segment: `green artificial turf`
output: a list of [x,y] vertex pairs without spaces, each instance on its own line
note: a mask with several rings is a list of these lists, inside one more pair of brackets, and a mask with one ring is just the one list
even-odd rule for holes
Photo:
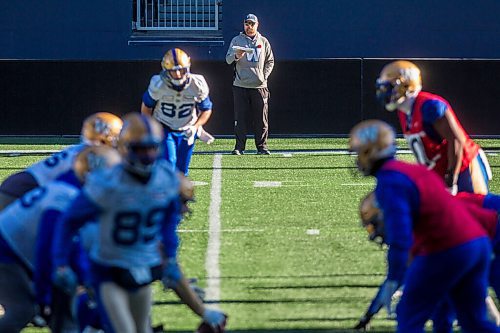
[[[270,150],[276,152],[269,156],[259,156],[254,153],[238,156],[226,154],[233,149],[233,140],[218,139],[213,145],[198,144],[191,165],[190,178],[196,182],[196,201],[190,205],[194,213],[180,225],[181,248],[180,261],[187,277],[197,277],[201,286],[206,286],[205,258],[208,241],[208,227],[214,154],[222,154],[221,182],[221,246],[220,250],[221,298],[218,306],[229,314],[228,330],[232,332],[259,333],[282,332],[354,332],[349,330],[364,312],[385,275],[385,251],[367,240],[367,234],[360,226],[358,215],[358,201],[375,186],[373,179],[361,177],[356,171],[353,156],[325,151],[346,148],[347,139],[270,139]],[[173,292],[165,292],[158,282],[155,286],[152,319],[154,325],[163,324],[167,332],[193,332],[200,321],[185,305],[179,303]],[[0,157],[1,178],[21,169],[44,156]],[[372,332],[395,332],[395,322],[387,319],[383,309],[372,321]],[[500,166],[500,156],[488,155],[494,175]],[[500,178],[495,178],[491,185],[491,190],[500,192]],[[43,329],[27,328],[23,333],[49,332]],[[488,141],[481,144],[496,147],[498,141]],[[270,182],[271,187],[259,187],[260,182]],[[401,155],[404,160],[412,160],[412,155]],[[44,145],[41,149],[60,148]],[[8,149],[21,149],[10,144]],[[0,144],[0,150],[7,149]]]

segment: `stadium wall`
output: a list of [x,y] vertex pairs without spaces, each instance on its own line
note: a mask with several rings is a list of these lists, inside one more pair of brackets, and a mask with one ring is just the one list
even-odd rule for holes
[[[160,70],[158,61],[51,61],[2,60],[0,64],[2,74],[0,108],[0,135],[75,135],[79,133],[82,119],[89,114],[99,111],[107,111],[120,114],[139,110],[142,96],[152,75]],[[339,135],[346,134],[354,124],[362,119],[381,118],[390,122],[398,129],[395,115],[386,112],[376,103],[374,81],[387,59],[316,59],[297,61],[278,61],[269,82],[271,94],[270,105],[270,133],[287,135],[312,134]],[[413,60],[422,70],[424,89],[439,94],[448,99],[468,132],[474,135],[499,135],[500,123],[492,120],[498,119],[498,108],[500,60]],[[191,71],[205,75],[211,89],[211,97],[214,103],[214,114],[206,129],[217,135],[229,135],[233,133],[232,96],[232,67],[221,61],[197,61]]]
[[335,0],[257,0],[249,1],[235,0],[219,1],[222,5],[221,41],[214,43],[202,40],[197,42],[180,42],[178,38],[165,38],[159,42],[133,43],[132,28],[134,0],[96,0],[74,1],[61,0],[45,1],[34,0],[12,1],[5,0],[0,3],[0,59],[79,60],[159,60],[168,47],[176,46],[183,47],[197,60],[219,60],[223,59],[231,38],[241,31],[243,16],[248,13],[255,13],[260,19],[260,29],[271,41],[277,60],[300,60],[315,58],[484,58],[492,59],[500,58],[500,19],[500,0],[411,1]]
[[147,86],[150,76],[159,70],[159,61],[166,49],[175,46],[184,48],[193,58],[193,71],[205,74],[211,87],[215,108],[209,129],[217,134],[232,134],[232,121],[231,67],[225,64],[224,57],[231,38],[241,31],[244,14],[251,12],[260,17],[260,29],[271,41],[277,63],[269,82],[271,91],[270,114],[271,134],[345,134],[356,121],[369,117],[381,117],[393,121],[394,117],[383,111],[375,104],[373,82],[385,61],[378,58],[428,58],[439,59],[417,61],[424,71],[424,88],[447,97],[471,133],[489,135],[500,133],[500,126],[493,121],[500,89],[498,85],[500,50],[500,0],[419,1],[319,0],[255,0],[250,2],[238,0],[223,1],[219,40],[214,42],[198,39],[183,42],[171,36],[155,41],[137,39],[132,30],[134,0],[41,1],[26,0],[22,1],[2,1],[0,7],[0,65],[2,98],[0,104],[0,135],[77,135],[83,117],[93,112],[106,110],[120,114],[139,109],[141,96]]

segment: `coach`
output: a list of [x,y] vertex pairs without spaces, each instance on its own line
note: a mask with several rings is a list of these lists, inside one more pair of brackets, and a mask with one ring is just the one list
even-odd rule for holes
[[232,39],[226,57],[226,62],[234,65],[234,73],[233,90],[236,144],[232,154],[239,155],[244,153],[246,142],[246,116],[251,116],[254,124],[255,143],[257,150],[257,154],[270,155],[267,145],[268,133],[268,101],[270,96],[266,81],[274,68],[274,57],[269,41],[257,31],[259,24],[258,18],[253,14],[248,14],[244,20],[244,31]]

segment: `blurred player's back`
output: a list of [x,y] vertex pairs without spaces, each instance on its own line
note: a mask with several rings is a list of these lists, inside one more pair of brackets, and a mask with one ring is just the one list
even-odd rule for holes
[[[89,176],[84,191],[103,211],[99,216],[99,241],[91,251],[91,258],[102,264],[116,266],[124,268],[133,268],[139,266],[153,266],[159,264],[161,260],[157,246],[160,224],[164,218],[165,210],[171,200],[178,197],[178,181],[168,162],[162,160],[157,162],[150,179],[146,184],[138,183],[137,179],[123,169],[123,166],[117,166],[112,169],[97,172]],[[141,223],[143,216],[147,219],[146,223]]]

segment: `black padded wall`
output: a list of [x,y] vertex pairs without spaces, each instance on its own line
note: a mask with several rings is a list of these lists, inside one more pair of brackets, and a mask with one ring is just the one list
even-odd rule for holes
[[[0,135],[75,135],[79,133],[81,122],[87,115],[99,111],[107,111],[121,115],[128,112],[139,110],[142,96],[148,85],[150,77],[161,69],[157,61],[13,61],[0,61],[1,82],[0,117]],[[379,118],[389,121],[397,127],[395,115],[386,112],[376,103],[374,84],[380,70],[391,60],[373,59],[316,59],[299,61],[278,61],[268,83],[271,92],[270,107],[270,134],[346,134],[354,124],[362,119]],[[497,83],[500,72],[500,61],[492,60],[414,60],[422,70],[424,89],[439,94],[448,99],[468,132],[474,135],[495,135],[500,133],[500,122],[497,117],[500,87]],[[224,135],[232,134],[233,119],[232,80],[232,67],[221,61],[203,61],[193,64],[192,71],[205,75],[211,90],[211,97],[214,103],[214,114],[207,127],[213,134]]]

